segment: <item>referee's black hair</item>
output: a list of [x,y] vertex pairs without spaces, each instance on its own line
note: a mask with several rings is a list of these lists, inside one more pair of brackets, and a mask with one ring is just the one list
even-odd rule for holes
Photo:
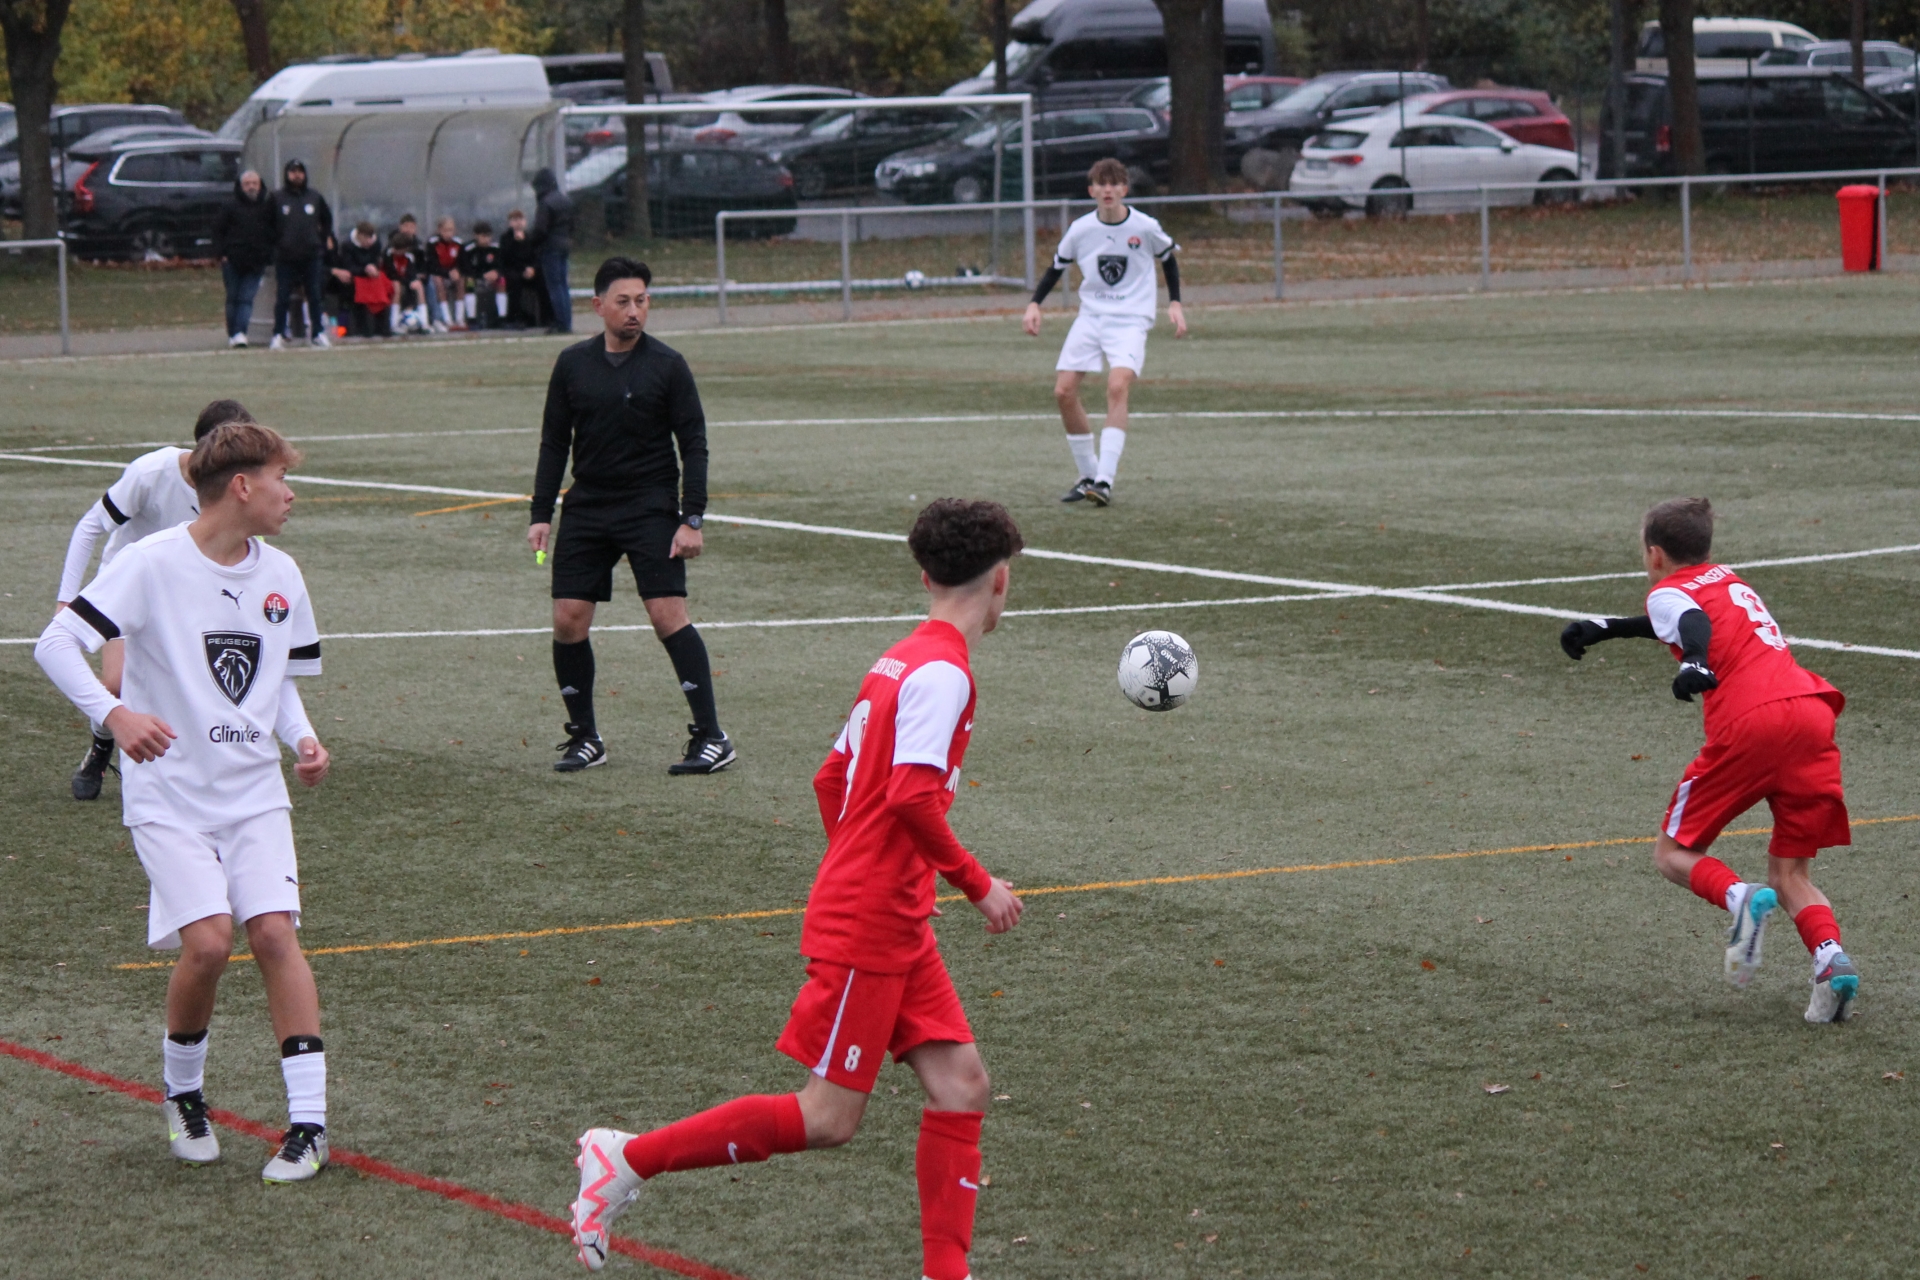
[[253,416],[247,408],[235,399],[218,399],[208,404],[199,415],[194,428],[193,438],[197,443],[216,427],[228,422],[254,422]]
[[1709,500],[1704,497],[1683,497],[1666,500],[1650,509],[1643,520],[1642,537],[1644,546],[1661,548],[1679,565],[1703,564],[1710,557],[1715,517]]
[[603,296],[610,285],[619,279],[638,278],[650,286],[651,280],[651,271],[647,264],[638,260],[622,256],[615,256],[604,261],[595,273],[593,289],[596,297]]
[[1002,505],[991,501],[944,498],[933,501],[920,513],[908,536],[908,546],[915,560],[933,582],[945,587],[959,587],[971,582],[1023,549],[1024,542],[1014,520]]

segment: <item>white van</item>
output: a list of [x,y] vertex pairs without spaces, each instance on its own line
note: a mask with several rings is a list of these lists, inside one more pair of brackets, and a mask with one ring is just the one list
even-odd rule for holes
[[503,55],[489,47],[451,56],[403,55],[385,61],[342,56],[284,68],[260,86],[220,127],[218,136],[245,141],[255,126],[289,112],[355,110],[397,110],[545,104],[553,100],[542,59],[528,55]]
[[[1801,27],[1785,21],[1751,18],[1696,18],[1693,24],[1696,66],[1699,71],[1731,71],[1746,68],[1750,52],[1757,64],[1769,50],[1798,51],[1818,42],[1817,36]],[[1663,75],[1668,69],[1663,35],[1658,21],[1644,23],[1635,61],[1635,71]]]

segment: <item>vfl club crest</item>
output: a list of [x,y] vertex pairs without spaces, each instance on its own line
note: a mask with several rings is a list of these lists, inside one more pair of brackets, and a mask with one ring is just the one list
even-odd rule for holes
[[277,625],[285,621],[289,613],[289,602],[278,592],[269,592],[264,600],[263,607],[264,616],[269,623]]
[[1129,235],[1127,242],[1129,249],[1139,249],[1142,244],[1141,238],[1136,235]]
[[206,659],[211,676],[223,694],[237,707],[243,702],[250,690],[256,676],[261,648],[261,637],[246,633],[202,633]]
[[1128,272],[1129,260],[1125,255],[1108,255],[1102,254],[1097,257],[1098,272],[1103,282],[1109,286],[1117,286]]

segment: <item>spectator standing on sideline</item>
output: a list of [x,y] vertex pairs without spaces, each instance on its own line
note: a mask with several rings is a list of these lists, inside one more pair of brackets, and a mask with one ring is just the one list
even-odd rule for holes
[[274,198],[278,238],[275,252],[276,282],[273,349],[282,349],[289,342],[289,298],[296,285],[305,291],[309,340],[314,347],[330,347],[321,297],[327,276],[327,257],[334,247],[332,213],[324,197],[309,189],[304,161],[292,159],[283,167],[284,185]]
[[217,212],[213,228],[213,246],[221,266],[226,295],[225,316],[229,347],[246,347],[254,304],[266,267],[272,263],[277,242],[277,205],[268,196],[259,173],[250,169],[241,174],[234,189],[234,198]]
[[552,170],[543,168],[534,176],[533,187],[538,200],[531,238],[551,309],[549,333],[572,333],[572,316],[568,269],[574,213],[572,200],[562,191]]

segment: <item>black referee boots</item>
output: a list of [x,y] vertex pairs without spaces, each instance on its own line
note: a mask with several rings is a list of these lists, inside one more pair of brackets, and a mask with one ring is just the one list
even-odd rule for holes
[[724,770],[736,761],[736,754],[730,738],[722,731],[716,730],[711,736],[696,725],[688,725],[690,736],[682,760],[669,766],[669,773],[676,776],[710,774]]
[[583,731],[577,724],[567,723],[563,727],[568,736],[567,740],[557,745],[556,750],[561,753],[561,759],[553,765],[555,771],[565,773],[577,772],[606,763],[607,754],[602,740],[596,731]]

